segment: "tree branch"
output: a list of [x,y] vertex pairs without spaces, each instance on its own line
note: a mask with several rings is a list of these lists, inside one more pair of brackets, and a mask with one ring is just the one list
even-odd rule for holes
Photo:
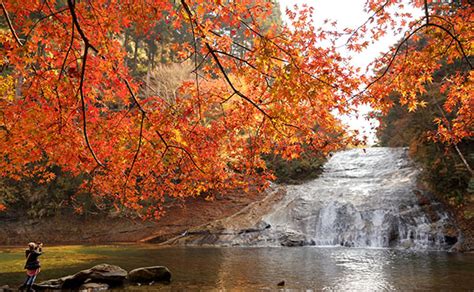
[[[265,116],[269,118],[271,120],[273,120],[273,118],[248,97],[237,89],[234,85],[225,71],[225,70],[218,57],[216,54],[216,50],[215,50],[210,46],[208,42],[203,42],[210,53],[219,69],[223,75],[226,81],[233,91],[240,97],[248,102],[258,110]],[[191,22],[193,21],[192,18],[192,13],[189,6],[188,5],[185,1],[186,0],[181,0],[181,2]]]
[[90,43],[86,36],[84,34],[78,22],[76,13],[75,12],[74,4],[72,0],[68,0],[68,4],[72,19],[75,26],[81,36],[82,40],[84,41],[85,45],[84,51],[82,59],[82,67],[80,79],[79,90],[81,99],[81,103],[83,123],[83,132],[86,144],[91,154],[98,165],[105,167],[96,155],[89,141],[87,129],[86,109],[85,100],[84,89],[83,91],[84,83],[86,66],[89,48],[93,49],[96,52],[98,52]]
[[23,46],[24,45],[20,40],[13,26],[8,13],[4,4],[2,0],[1,6],[3,11],[3,13],[7,21],[7,23],[11,32],[12,33],[14,38],[19,45],[19,46]]
[[73,0],[67,0],[69,8],[72,18],[73,22],[77,29],[80,35],[86,46],[87,47],[88,46],[89,47],[97,53],[98,53],[98,50],[92,45],[91,45],[89,40],[85,34],[84,33],[80,25],[79,24],[77,16],[75,12],[75,5],[73,1]]
[[465,60],[468,64],[472,71],[473,67],[468,57],[463,48],[462,44],[458,38],[448,30],[442,26],[437,24],[431,23],[425,23],[414,30],[398,44],[396,49],[391,58],[388,64],[385,68],[383,72],[377,78],[372,81],[362,90],[350,97],[348,101],[352,100],[354,98],[359,96],[364,93],[373,85],[379,81],[387,74],[396,58],[403,44],[404,44],[414,35],[418,32],[429,27],[435,27],[442,30],[450,36],[452,40],[456,42],[459,49]]
[[[164,144],[165,148],[162,154],[162,158],[164,156],[169,148],[173,148],[178,149],[182,151],[186,154],[197,169],[203,173],[205,173],[197,164],[190,153],[184,148],[180,146],[173,145],[167,144],[169,143],[165,140],[163,135],[157,130],[155,130],[155,132],[158,136],[162,142]],[[147,113],[140,104],[131,87],[128,81],[129,80],[123,79],[130,93],[132,98],[142,114],[142,121],[140,129],[140,139],[139,146],[135,155],[136,156],[137,156],[140,149],[141,142],[143,134],[142,135],[143,119],[146,118],[150,120],[148,116],[147,117]],[[133,168],[133,163],[132,166]]]
[[83,132],[86,143],[88,148],[90,152],[97,164],[103,167],[105,167],[97,157],[90,143],[88,138],[87,125],[86,112],[85,97],[83,87],[85,76],[86,63],[87,59],[89,46],[87,45],[86,44],[84,51],[83,57],[83,61],[81,73],[79,89],[80,93],[81,100],[81,104],[83,123]]
[[68,8],[63,8],[63,9],[50,13],[52,14],[46,15],[38,19],[29,30],[27,33],[25,38],[26,38],[25,42],[29,37],[30,35],[39,23],[45,19],[51,17],[51,16],[55,16],[64,12],[68,10]]

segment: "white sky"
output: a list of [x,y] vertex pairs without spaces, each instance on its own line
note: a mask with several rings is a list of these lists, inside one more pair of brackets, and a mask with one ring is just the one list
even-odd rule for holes
[[[366,0],[312,0],[308,1],[300,0],[279,0],[284,21],[286,18],[286,8],[292,9],[295,4],[301,7],[304,4],[314,7],[314,26],[319,27],[323,24],[325,19],[328,19],[337,21],[337,28],[341,30],[345,28],[350,28],[355,29],[366,21],[370,15],[363,11]],[[370,46],[360,54],[356,55],[347,51],[343,48],[340,49],[345,55],[350,54],[352,57],[352,65],[360,67],[364,72],[367,65],[382,52],[386,51],[403,36],[387,32],[386,36],[376,43]],[[364,106],[359,108],[359,118],[353,117],[343,117],[343,121],[349,125],[351,129],[358,129],[362,136],[367,135],[369,144],[374,144],[376,139],[374,127],[378,125],[377,121],[373,120],[370,122],[366,120],[364,116],[370,111],[370,107]],[[421,9],[412,8],[408,12],[412,13],[416,18],[422,15]],[[338,45],[343,45],[345,41],[344,37]]]

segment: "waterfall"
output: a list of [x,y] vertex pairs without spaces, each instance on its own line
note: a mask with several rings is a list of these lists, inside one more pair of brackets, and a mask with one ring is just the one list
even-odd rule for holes
[[409,159],[405,148],[370,148],[366,149],[354,149],[335,153],[324,166],[324,171],[318,179],[299,185],[288,186],[286,198],[262,219],[271,227],[265,234],[261,234],[259,240],[289,245],[345,246],[350,247],[386,247],[424,249],[447,249],[455,243],[457,236],[447,235],[447,229],[455,229],[448,215],[439,204],[427,199],[427,194],[417,189],[417,179],[420,169]]

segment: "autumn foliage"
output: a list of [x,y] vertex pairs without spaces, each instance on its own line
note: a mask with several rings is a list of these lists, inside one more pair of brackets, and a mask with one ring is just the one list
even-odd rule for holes
[[[130,208],[145,216],[159,217],[163,202],[169,197],[208,196],[231,189],[255,186],[265,187],[272,175],[261,158],[263,154],[273,153],[289,159],[298,157],[304,148],[323,154],[339,149],[353,140],[337,116],[353,111],[353,105],[368,102],[378,109],[387,110],[392,104],[384,97],[395,90],[400,93],[400,100],[412,110],[425,103],[419,97],[434,71],[443,63],[463,58],[468,62],[472,49],[472,7],[463,7],[440,16],[409,22],[409,15],[394,15],[388,8],[400,6],[401,1],[368,0],[367,8],[374,13],[372,18],[358,29],[338,32],[312,26],[313,8],[306,7],[286,12],[290,22],[281,26],[263,24],[275,4],[265,0],[225,1],[123,1],[113,0],[79,1],[70,0],[24,1],[7,0],[2,2],[4,28],[1,33],[2,77],[0,108],[0,163],[1,175],[16,178],[40,175],[46,182],[54,178],[48,167],[54,164],[75,175],[87,174],[83,187],[99,198],[110,200],[119,208]],[[149,35],[158,22],[164,22],[170,30],[185,32],[193,37],[188,41],[173,44],[173,52],[180,60],[194,64],[189,79],[183,81],[173,98],[143,93],[143,80],[134,79],[125,61],[127,56],[123,41],[125,31],[132,29],[144,36]],[[456,120],[438,121],[439,127],[433,138],[452,143],[472,135],[472,66],[469,74],[454,73],[444,84],[450,98],[444,106],[446,111],[457,111]],[[363,36],[377,40],[389,26],[408,30],[407,39],[374,63],[377,77],[359,75],[330,43],[341,37],[348,37],[347,48],[358,51],[369,45]],[[412,50],[420,37],[428,43],[422,51]],[[237,29],[244,34],[245,41],[236,40]],[[403,20],[401,24],[395,21],[396,16]]]
[[[398,93],[400,105],[405,105],[409,111],[414,111],[419,107],[424,107],[429,103],[436,104],[437,102],[431,94],[426,94],[431,88],[440,87],[442,93],[448,96],[443,104],[439,104],[439,111],[444,118],[437,118],[433,121],[438,125],[437,130],[431,133],[431,140],[449,144],[457,144],[462,140],[473,136],[474,122],[473,57],[473,32],[474,8],[466,1],[415,1],[416,5],[424,10],[424,17],[407,22],[403,17],[400,23],[396,21],[397,12],[388,12],[391,7],[403,6],[403,1],[389,1],[385,3],[378,1],[369,1],[368,5],[375,11],[379,11],[374,18],[385,27],[401,30],[405,29],[403,37],[391,50],[376,60],[373,64],[377,76],[368,80],[370,86],[363,100],[386,113],[393,105],[389,98],[390,93]],[[435,72],[443,66],[455,63],[460,63],[442,80],[433,85]],[[379,35],[380,30],[371,31],[375,37]],[[455,115],[452,120],[446,117],[451,114]]]

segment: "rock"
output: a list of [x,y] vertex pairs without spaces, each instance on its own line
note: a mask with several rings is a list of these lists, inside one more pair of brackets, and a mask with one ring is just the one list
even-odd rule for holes
[[104,283],[85,283],[79,287],[79,291],[90,292],[104,291],[109,289],[109,285]]
[[455,243],[449,250],[449,252],[463,252],[463,248],[461,242],[459,241]]
[[57,279],[53,279],[49,280],[39,283],[33,285],[33,288],[37,290],[54,290],[61,289],[63,283],[65,278],[70,277],[72,276],[68,276],[66,277],[65,277]]
[[35,288],[40,290],[51,289],[77,289],[86,283],[90,284],[95,283],[107,284],[110,286],[121,286],[125,282],[128,272],[117,266],[106,264],[100,264],[89,269],[81,271],[75,274],[57,279],[50,280],[34,285]]
[[409,240],[405,240],[400,243],[400,247],[407,249],[413,248],[414,246],[414,242],[412,240],[408,239]]
[[149,267],[138,268],[133,270],[129,272],[128,277],[129,282],[139,283],[162,282],[169,282],[171,279],[171,273],[166,267],[162,266],[153,266]]
[[456,244],[458,241],[458,237],[454,236],[444,236],[444,240],[445,244],[449,245],[447,246],[452,246]]
[[7,285],[2,285],[4,286],[0,286],[0,292],[8,292],[17,291],[19,290],[11,288]]
[[70,277],[65,280],[62,286],[63,289],[71,289],[79,287],[86,282],[103,283],[108,284],[112,286],[119,286],[123,284],[126,279],[127,273],[128,272],[117,266],[105,264],[102,264],[95,266],[90,269],[81,271]]
[[280,236],[279,241],[281,245],[281,246],[292,247],[299,246],[312,245],[310,244],[312,243],[307,240],[305,235],[300,233],[294,232],[287,232]]

